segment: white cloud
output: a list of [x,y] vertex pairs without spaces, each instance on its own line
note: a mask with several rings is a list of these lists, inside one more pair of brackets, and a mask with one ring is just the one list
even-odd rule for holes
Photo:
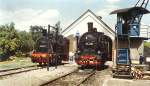
[[112,3],[117,3],[121,1],[122,0],[106,0],[107,2]]
[[60,14],[58,10],[54,9],[44,10],[37,10],[29,8],[25,8],[27,9],[21,9],[11,12],[13,11],[1,10],[0,11],[0,24],[4,24],[12,21],[15,22],[16,26],[17,29],[22,30],[29,30],[29,26],[34,25],[42,25],[53,24],[57,22],[59,18]]
[[91,3],[92,3],[93,0],[84,0],[85,4],[87,4],[87,5]]
[[121,8],[117,6],[112,4],[109,4],[107,5],[102,9],[101,9],[95,13],[97,14],[97,15],[102,17],[102,20],[107,21],[106,23],[109,24],[110,27],[114,30],[114,29],[116,22],[116,16],[114,15],[110,15],[111,12],[119,8]]
[[119,8],[118,6],[112,5],[105,5],[107,6],[97,12],[96,14],[103,17],[108,16],[110,13],[111,12]]

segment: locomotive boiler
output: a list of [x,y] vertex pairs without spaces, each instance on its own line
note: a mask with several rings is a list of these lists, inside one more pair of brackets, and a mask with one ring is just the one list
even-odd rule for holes
[[49,33],[49,35],[42,36],[38,41],[37,39],[36,45],[34,53],[33,51],[31,58],[33,63],[34,62],[39,63],[41,66],[44,63],[45,64],[49,63],[53,65],[54,64],[55,64],[57,60],[57,64],[61,64],[62,61],[67,61],[69,57],[69,38],[68,40],[65,36],[64,38],[63,36],[53,32],[51,33]]
[[107,38],[108,38],[105,34],[101,32],[97,32],[97,29],[95,28],[93,28],[93,23],[88,23],[88,32],[84,33],[79,39],[77,47],[77,51],[75,55],[75,60],[77,64],[82,66],[82,67],[86,66],[90,66],[99,67],[103,66],[104,62],[108,59],[110,53],[108,52],[110,52],[108,46],[109,42]]

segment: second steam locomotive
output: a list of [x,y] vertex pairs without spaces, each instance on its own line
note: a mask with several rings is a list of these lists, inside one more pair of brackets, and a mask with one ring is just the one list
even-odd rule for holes
[[93,28],[93,23],[89,22],[91,23],[88,23],[88,32],[84,33],[80,38],[78,42],[77,40],[77,48],[78,48],[76,53],[75,56],[75,60],[78,65],[85,66],[93,66],[98,67],[103,66],[104,62],[109,58],[110,51],[109,50],[108,44],[109,45],[108,37],[101,32],[97,32],[97,29],[95,28]]
[[65,37],[59,34],[58,33],[57,29],[55,32],[46,33],[48,32],[43,30],[44,31],[44,35],[38,40],[37,39],[35,51],[32,54],[32,58],[31,56],[32,62],[40,63],[38,64],[42,65],[43,63],[46,64],[48,63],[53,64],[61,64],[62,61],[67,61],[69,57],[69,39],[68,39]]

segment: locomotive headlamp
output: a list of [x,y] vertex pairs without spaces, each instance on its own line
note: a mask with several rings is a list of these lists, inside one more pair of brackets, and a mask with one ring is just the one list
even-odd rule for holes
[[78,53],[80,53],[79,49],[77,52]]
[[97,51],[98,54],[101,54],[101,51]]

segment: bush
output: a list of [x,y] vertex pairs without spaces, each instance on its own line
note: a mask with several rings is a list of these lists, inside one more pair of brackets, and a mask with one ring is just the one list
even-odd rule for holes
[[9,57],[9,55],[5,54],[0,54],[0,61],[3,61],[8,59]]
[[150,42],[144,42],[144,46],[150,48]]
[[19,51],[15,53],[15,56],[18,57],[22,57],[23,55],[24,54],[20,51]]

